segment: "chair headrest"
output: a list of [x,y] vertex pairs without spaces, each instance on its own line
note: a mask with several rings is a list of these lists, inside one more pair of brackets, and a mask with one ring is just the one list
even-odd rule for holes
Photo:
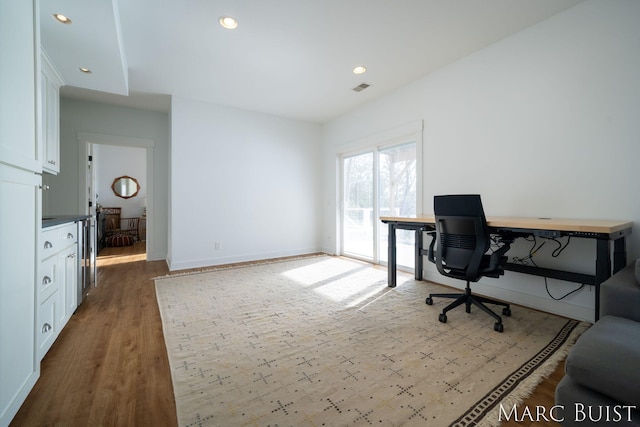
[[446,195],[434,196],[434,211],[435,215],[448,216],[471,216],[475,217],[480,216],[484,217],[484,213],[480,195],[474,194],[463,194],[461,195]]

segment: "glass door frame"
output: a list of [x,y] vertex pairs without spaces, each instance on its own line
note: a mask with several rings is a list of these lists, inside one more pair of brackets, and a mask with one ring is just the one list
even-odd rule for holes
[[[345,205],[344,201],[345,193],[345,187],[344,165],[345,159],[369,153],[373,153],[373,188],[374,193],[373,200],[374,218],[379,218],[380,200],[379,164],[380,158],[380,152],[397,147],[411,144],[415,144],[416,156],[416,215],[422,214],[423,151],[422,130],[405,136],[387,140],[382,143],[364,146],[359,149],[341,153],[339,156],[339,180],[340,184],[339,189],[340,213],[339,218],[340,226],[339,225],[340,234],[339,238],[340,246],[339,255],[346,256],[381,265],[387,265],[387,261],[381,261],[380,252],[380,230],[379,221],[373,221],[373,259],[350,253],[345,253],[344,249],[345,223],[344,225]],[[402,269],[400,265],[397,268]]]
[[341,184],[340,189],[340,255],[346,256],[370,262],[377,263],[378,255],[378,230],[375,219],[371,225],[373,229],[372,232],[373,243],[372,252],[373,256],[370,258],[364,255],[351,252],[345,252],[345,218],[347,206],[345,206],[345,173],[344,166],[347,159],[364,155],[371,154],[373,162],[372,169],[372,183],[373,187],[372,196],[372,202],[373,217],[375,218],[379,209],[379,202],[378,197],[379,191],[379,181],[378,177],[379,171],[379,153],[374,147],[369,149],[361,150],[354,152],[346,153],[341,156],[340,168],[341,172],[340,177]]

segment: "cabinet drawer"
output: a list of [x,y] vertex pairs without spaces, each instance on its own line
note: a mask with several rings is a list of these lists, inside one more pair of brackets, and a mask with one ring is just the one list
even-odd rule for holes
[[54,292],[43,304],[38,307],[38,320],[36,326],[36,332],[38,351],[38,360],[42,359],[55,340],[56,336],[55,320],[58,302],[57,294]]
[[41,260],[43,260],[77,243],[78,241],[78,224],[74,222],[59,226],[50,227],[43,229],[42,233]]
[[77,237],[78,228],[76,223],[71,223],[58,229],[58,240],[60,244],[60,249],[65,248],[78,241],[78,235]]
[[57,290],[59,285],[59,276],[60,274],[57,257],[50,257],[40,263],[37,286],[37,298],[38,304],[41,304]]
[[41,259],[45,259],[57,253],[61,248],[58,241],[58,228],[49,228],[42,231],[42,245],[40,251]]

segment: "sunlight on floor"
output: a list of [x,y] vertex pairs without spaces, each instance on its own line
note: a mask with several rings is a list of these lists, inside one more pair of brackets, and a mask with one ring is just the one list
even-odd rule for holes
[[360,268],[356,268],[347,275],[338,276],[314,289],[318,293],[333,300],[343,302],[355,298],[362,299],[366,299],[368,295],[374,294],[387,287],[386,276],[383,272],[374,270],[370,268],[363,270]]
[[348,263],[338,262],[334,259],[327,259],[301,268],[293,269],[283,273],[284,276],[299,283],[304,286],[309,286],[332,279],[337,276],[348,272],[355,268],[361,268],[364,263]]
[[101,250],[97,257],[96,262],[97,267],[146,261],[146,244],[143,240],[142,242],[137,242],[132,246],[114,248],[116,247],[106,247]]
[[146,254],[142,254],[128,255],[118,255],[102,256],[98,256],[97,261],[97,265],[98,267],[102,266],[120,264],[144,261],[146,260]]
[[354,307],[367,302],[367,305],[387,294],[390,290],[387,285],[387,268],[379,268],[372,264],[343,258],[331,258],[307,266],[294,269],[281,273],[286,277],[292,280],[332,301],[344,303],[346,307]]

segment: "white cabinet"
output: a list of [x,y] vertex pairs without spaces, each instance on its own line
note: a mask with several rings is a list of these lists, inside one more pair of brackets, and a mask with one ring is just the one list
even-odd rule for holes
[[64,264],[64,285],[63,283],[64,294],[61,294],[61,315],[59,319],[60,325],[64,326],[68,321],[75,311],[78,305],[77,299],[78,291],[79,260],[78,247],[76,243],[75,245],[63,251],[60,255]]
[[18,1],[0,1],[0,120],[0,427],[7,426],[15,415],[37,380],[40,372],[34,335],[36,314],[34,284],[38,262],[37,252],[40,227],[41,176],[36,174],[42,171],[41,145],[38,137],[39,121],[39,80],[33,77],[39,75],[38,60],[40,50],[38,37],[38,0],[22,0]]
[[0,144],[0,162],[37,173],[42,171],[39,140],[36,136],[39,122],[37,104],[39,103],[38,90],[39,83],[34,78],[37,68],[35,52],[39,52],[39,46],[34,25],[35,1],[1,2],[0,3],[0,65]]
[[60,75],[46,54],[43,49],[41,60],[41,129],[40,129],[43,146],[43,156],[42,167],[43,171],[54,174],[59,173],[60,169],[59,114],[59,89],[63,85],[63,81]]
[[36,298],[37,304],[37,322],[35,330],[38,349],[38,360],[42,359],[53,343],[77,307],[77,285],[79,267],[78,262],[78,226],[75,222],[44,228],[41,237],[41,259],[38,276]]
[[0,426],[8,425],[33,386],[39,375],[39,360],[36,360],[36,350],[34,340],[35,318],[35,292],[34,281],[36,277],[36,248],[40,226],[39,199],[41,177],[31,172],[8,166],[0,163],[0,354]]
[[57,336],[55,326],[55,321],[59,303],[57,296],[59,291],[55,289],[54,295],[51,296],[40,305],[37,312],[38,321],[36,335],[37,333],[37,341],[38,355],[37,360],[41,361],[43,357],[51,346]]

